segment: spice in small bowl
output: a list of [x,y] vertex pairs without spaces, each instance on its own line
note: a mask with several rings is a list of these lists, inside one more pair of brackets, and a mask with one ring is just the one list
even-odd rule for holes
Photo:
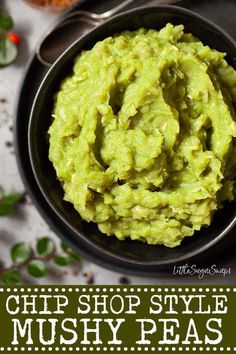
[[25,0],[26,2],[39,8],[46,9],[52,11],[62,11],[80,1],[78,0]]

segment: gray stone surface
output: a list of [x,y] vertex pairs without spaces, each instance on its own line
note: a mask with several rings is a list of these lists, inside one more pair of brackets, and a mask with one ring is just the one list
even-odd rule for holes
[[[6,191],[16,190],[24,192],[24,188],[17,169],[13,146],[6,146],[11,144],[13,140],[11,128],[12,127],[14,106],[24,68],[30,53],[34,50],[36,44],[40,37],[51,23],[56,20],[56,16],[30,7],[22,0],[10,0],[2,2],[8,12],[13,16],[15,23],[15,31],[21,35],[22,40],[17,61],[12,65],[6,68],[0,70],[0,98],[6,98],[6,103],[0,103],[0,183]],[[59,242],[58,238],[49,228],[31,203],[25,203],[20,205],[16,212],[13,216],[0,218],[0,258],[9,264],[9,249],[14,242],[26,241],[33,244],[37,237],[48,235]],[[121,274],[112,272],[84,260],[81,267],[77,269],[73,266],[65,276],[55,276],[55,269],[53,269],[49,277],[40,281],[41,284],[82,284],[86,283],[86,278],[83,273],[93,274],[95,283],[98,284],[118,284]],[[236,259],[231,259],[225,264],[218,264],[217,260],[213,260],[213,264],[216,263],[218,268],[224,267],[231,268],[231,275],[226,277],[218,276],[204,277],[201,281],[197,276],[187,277],[183,276],[177,277],[171,274],[165,275],[152,279],[137,277],[127,276],[132,284],[172,284],[203,283],[228,284],[236,282]],[[30,278],[25,277],[24,283],[36,283]],[[72,274],[74,271],[78,271],[78,275]]]

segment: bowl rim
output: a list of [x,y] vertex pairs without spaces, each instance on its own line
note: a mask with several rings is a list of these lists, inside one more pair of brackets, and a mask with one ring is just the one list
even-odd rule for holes
[[30,115],[28,129],[28,147],[31,166],[35,180],[46,202],[59,219],[72,231],[75,236],[80,238],[89,247],[100,254],[105,254],[110,258],[119,262],[132,265],[150,267],[157,266],[157,267],[169,265],[170,266],[190,259],[198,255],[203,253],[216,244],[227,234],[231,231],[236,224],[236,214],[231,222],[215,237],[207,243],[194,250],[190,251],[186,254],[174,257],[170,259],[163,259],[152,261],[143,261],[128,258],[122,255],[118,255],[114,252],[110,250],[102,248],[99,244],[96,244],[86,236],[86,234],[82,232],[72,225],[68,220],[57,208],[47,195],[37,174],[37,168],[34,161],[34,157],[32,151],[32,127],[34,115],[40,95],[46,84],[51,82],[50,78],[58,64],[70,53],[72,49],[88,38],[91,34],[99,31],[114,21],[121,19],[131,14],[151,12],[161,10],[168,10],[174,13],[182,14],[194,18],[215,30],[223,36],[226,42],[229,42],[235,50],[235,57],[231,58],[236,67],[236,42],[223,28],[199,14],[191,10],[179,6],[169,5],[157,5],[155,6],[142,6],[131,9],[118,14],[112,17],[77,39],[63,52],[49,69],[39,86],[32,105]]

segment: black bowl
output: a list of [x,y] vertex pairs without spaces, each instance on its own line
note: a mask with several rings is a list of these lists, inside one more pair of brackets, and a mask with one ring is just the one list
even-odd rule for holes
[[200,16],[188,10],[174,6],[158,6],[152,7],[140,8],[123,13],[109,20],[73,43],[61,56],[49,71],[39,89],[32,108],[29,127],[28,142],[31,162],[34,175],[43,196],[55,215],[60,218],[68,232],[65,236],[74,246],[83,247],[84,252],[89,258],[90,254],[92,259],[112,268],[130,272],[134,274],[153,274],[159,270],[190,259],[194,259],[214,245],[227,235],[236,223],[236,203],[228,203],[219,211],[215,215],[211,226],[195,233],[192,237],[186,238],[179,247],[172,249],[161,246],[152,246],[136,241],[127,240],[120,241],[114,237],[108,237],[101,233],[95,224],[84,222],[70,204],[63,201],[63,191],[58,181],[53,167],[48,158],[48,138],[47,133],[51,120],[51,113],[53,105],[53,96],[58,91],[61,81],[71,72],[75,56],[83,49],[90,49],[96,42],[116,33],[126,30],[135,30],[141,27],[159,29],[169,22],[175,24],[184,24],[186,32],[191,32],[205,44],[220,51],[227,53],[227,61],[236,68],[236,45],[233,39],[219,27]]

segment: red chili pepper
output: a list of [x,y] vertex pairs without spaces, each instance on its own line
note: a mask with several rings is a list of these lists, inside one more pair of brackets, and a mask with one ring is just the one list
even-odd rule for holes
[[8,33],[6,34],[6,38],[7,38],[12,42],[17,45],[19,45],[19,44],[21,40],[20,36],[15,33]]

